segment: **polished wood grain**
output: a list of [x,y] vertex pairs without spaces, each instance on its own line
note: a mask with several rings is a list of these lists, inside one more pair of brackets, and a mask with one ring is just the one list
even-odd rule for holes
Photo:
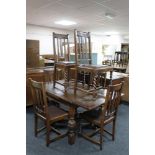
[[26,42],[26,67],[38,67],[40,66],[39,59],[39,40],[31,40],[27,39]]

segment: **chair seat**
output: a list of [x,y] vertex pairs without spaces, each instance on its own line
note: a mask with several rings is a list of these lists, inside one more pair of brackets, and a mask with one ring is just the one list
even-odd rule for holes
[[[82,118],[86,119],[88,122],[92,122],[96,125],[100,126],[101,124],[102,115],[101,114],[101,110],[100,109],[98,110],[87,111],[81,114]],[[113,121],[115,117],[113,116],[106,116],[104,120],[104,124],[105,126],[108,122],[109,123]]]
[[56,121],[61,120],[65,117],[68,117],[68,113],[65,111],[55,106],[51,105],[50,107],[49,105],[48,112],[50,121],[54,121],[52,122]]

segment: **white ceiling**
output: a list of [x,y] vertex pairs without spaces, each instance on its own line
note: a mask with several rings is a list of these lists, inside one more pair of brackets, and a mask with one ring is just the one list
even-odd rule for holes
[[[83,31],[90,31],[91,33],[100,34],[117,33],[123,35],[128,35],[129,31],[129,0],[26,0],[27,4],[26,10],[27,9],[26,15],[27,13],[27,24],[31,24],[50,27],[57,28],[61,28],[69,30],[77,29]],[[63,26],[57,25],[53,22],[60,20],[64,20],[62,19],[67,20],[75,21],[78,25],[68,26]],[[108,19],[105,15],[105,13],[110,13],[114,15],[114,19]]]

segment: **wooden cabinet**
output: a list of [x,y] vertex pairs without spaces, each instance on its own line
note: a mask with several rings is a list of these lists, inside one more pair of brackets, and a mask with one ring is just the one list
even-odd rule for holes
[[38,67],[40,66],[39,61],[39,40],[26,40],[26,67]]
[[124,83],[122,89],[122,93],[124,94],[121,99],[123,101],[125,101],[129,103],[129,77],[128,76],[124,78]]
[[[26,76],[26,106],[29,106],[33,104],[32,99],[31,91],[30,86],[28,79],[31,78],[36,81],[41,82],[48,82],[49,78],[51,81],[53,78],[53,70],[55,69],[51,68],[48,68],[49,73],[51,74],[47,74],[47,68],[42,68],[38,69],[32,68],[34,69],[27,69]],[[50,75],[50,78],[46,76]],[[44,71],[45,69],[46,71]]]

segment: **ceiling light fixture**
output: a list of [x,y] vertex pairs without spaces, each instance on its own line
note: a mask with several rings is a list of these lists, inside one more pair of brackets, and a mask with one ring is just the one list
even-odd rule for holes
[[113,31],[109,32],[104,32],[104,35],[119,35],[119,32]]
[[60,21],[56,21],[53,23],[65,26],[74,25],[78,23],[75,22],[66,20],[62,20]]
[[112,19],[116,16],[114,14],[110,13],[105,13],[105,15],[108,19]]

